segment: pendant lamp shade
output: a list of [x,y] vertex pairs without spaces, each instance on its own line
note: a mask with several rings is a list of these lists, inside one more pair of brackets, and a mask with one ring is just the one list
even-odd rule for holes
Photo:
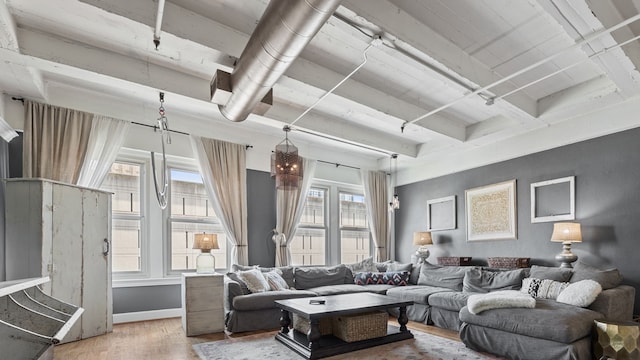
[[298,149],[288,138],[289,127],[285,125],[285,139],[275,147],[275,151],[271,154],[271,177],[275,176],[276,184],[276,189],[290,190],[298,188],[300,180],[302,179],[303,173],[302,159],[298,154]]

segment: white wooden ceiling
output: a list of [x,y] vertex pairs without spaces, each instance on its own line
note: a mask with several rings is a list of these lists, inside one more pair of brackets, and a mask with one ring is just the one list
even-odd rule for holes
[[[231,71],[269,1],[265,0],[166,0],[160,44],[157,50],[152,42],[158,2],[151,0],[0,0],[0,90],[7,94],[108,115],[153,125],[159,90],[166,93],[167,106],[180,117],[194,119],[212,131],[203,135],[219,138],[218,129],[228,141],[263,136],[282,137],[282,129],[362,62],[364,51],[375,33],[383,37],[384,43],[367,51],[368,63],[296,124],[290,137],[315,149],[332,147],[375,161],[382,169],[388,165],[388,154],[400,153],[400,166],[412,173],[438,159],[459,163],[493,148],[501,154],[468,163],[467,167],[522,155],[528,151],[510,143],[527,135],[530,142],[543,144],[528,150],[539,150],[640,125],[640,119],[607,126],[607,118],[588,132],[580,131],[579,117],[638,100],[640,49],[637,40],[617,49],[610,49],[640,33],[640,22],[633,22],[582,46],[574,45],[639,13],[639,0],[346,0],[274,87],[274,105],[264,116],[252,115],[243,123],[233,123],[221,117],[217,105],[210,103],[209,83],[217,69]],[[549,127],[559,129],[562,124],[572,130],[558,142],[548,137]],[[136,106],[144,109],[145,119],[122,111]],[[174,129],[186,132],[197,131],[174,122]],[[365,146],[361,147],[335,142],[327,137]],[[536,63],[541,65],[511,77]],[[302,153],[320,159],[322,154]],[[98,107],[99,98],[110,99]],[[62,94],[81,93],[81,98]]]

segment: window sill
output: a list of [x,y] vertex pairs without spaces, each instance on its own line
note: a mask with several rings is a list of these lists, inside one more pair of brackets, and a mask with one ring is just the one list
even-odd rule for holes
[[112,288],[142,287],[149,286],[177,285],[181,284],[181,276],[176,276],[177,277],[157,278],[131,279],[114,279],[112,282]]

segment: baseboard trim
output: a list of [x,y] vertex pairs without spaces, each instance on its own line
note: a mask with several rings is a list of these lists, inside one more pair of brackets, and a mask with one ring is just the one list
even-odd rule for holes
[[174,309],[167,309],[147,311],[113,314],[113,323],[115,324],[132,322],[168,318],[181,317],[182,313],[182,308],[176,308]]

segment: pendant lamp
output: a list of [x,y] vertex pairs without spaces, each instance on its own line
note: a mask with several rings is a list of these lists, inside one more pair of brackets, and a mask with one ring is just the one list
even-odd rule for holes
[[271,176],[275,177],[277,189],[288,190],[294,190],[298,188],[300,180],[302,179],[303,173],[302,159],[298,154],[298,149],[288,138],[288,134],[291,130],[290,126],[286,126],[282,129],[285,133],[285,139],[275,147],[275,151],[271,154]]

